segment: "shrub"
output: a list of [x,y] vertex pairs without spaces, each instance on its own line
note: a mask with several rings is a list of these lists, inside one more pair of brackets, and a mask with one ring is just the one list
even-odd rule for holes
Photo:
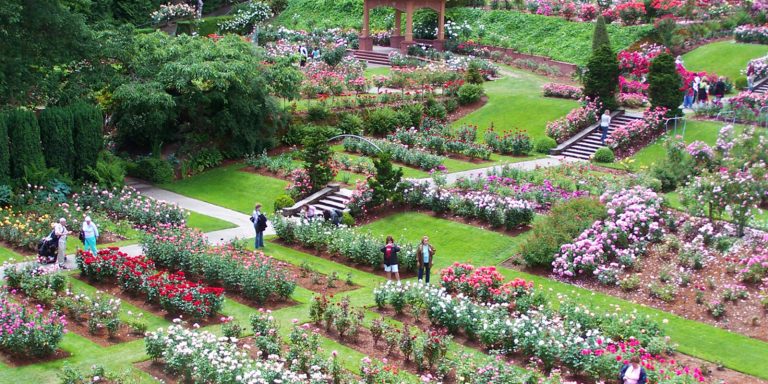
[[455,99],[449,98],[451,99],[446,99],[443,103],[447,112],[451,113],[457,110],[458,108],[458,103]]
[[551,267],[556,255],[560,250],[561,245],[570,242],[583,231],[588,228],[596,221],[606,217],[605,207],[597,200],[590,198],[577,198],[555,205],[548,216],[543,220],[534,222],[532,234],[521,247],[521,254],[526,264],[531,267]]
[[45,357],[54,353],[63,337],[64,333],[65,322],[54,310],[46,315],[40,306],[38,310],[28,310],[19,304],[9,301],[5,294],[1,296],[0,302],[0,327],[5,330],[0,337],[0,349],[17,356],[26,358],[32,357]]
[[426,116],[433,118],[443,120],[447,117],[448,112],[444,104],[436,103],[428,108],[426,112]]
[[599,163],[610,163],[615,160],[615,156],[613,152],[610,148],[606,147],[601,147],[593,154],[593,160]]
[[86,171],[88,178],[100,186],[107,188],[120,188],[124,185],[124,181],[126,173],[126,165],[124,161],[111,153],[104,151],[100,155],[95,167],[87,167]]
[[33,112],[20,109],[9,111],[7,120],[9,145],[11,177],[15,179],[20,179],[26,176],[27,170],[41,170],[45,168],[45,162],[40,143],[40,128]]
[[302,153],[302,158],[304,161],[304,167],[309,177],[313,192],[319,190],[327,185],[335,177],[335,171],[331,166],[333,153],[328,143],[328,139],[333,136],[333,131],[328,127],[314,127],[308,130],[302,141],[303,148]]
[[734,86],[736,90],[742,90],[747,88],[748,86],[748,82],[746,78],[742,76],[735,78]]
[[59,107],[49,107],[42,111],[39,116],[40,132],[45,160],[47,166],[58,170],[62,173],[70,176],[74,176],[74,163],[75,149],[73,139],[73,132],[74,124],[73,117],[68,109]]
[[7,115],[3,113],[0,113],[0,183],[4,184],[9,182],[11,178],[10,157],[10,151],[8,137]]
[[362,133],[363,125],[363,120],[359,115],[350,113],[345,113],[340,116],[339,120],[336,125],[339,130],[344,134],[353,134],[358,135]]
[[484,90],[481,85],[471,84],[463,84],[459,89],[457,95],[459,104],[466,105],[474,103],[480,100],[484,94]]
[[174,176],[174,170],[172,165],[167,161],[163,159],[154,157],[146,157],[134,162],[129,162],[127,166],[127,171],[128,175],[154,183],[160,184],[172,181]]
[[418,127],[421,125],[421,121],[424,114],[424,106],[419,103],[414,104],[409,104],[401,106],[398,110],[398,118],[400,127]]
[[87,167],[95,167],[98,160],[99,154],[103,148],[103,135],[102,137],[103,116],[98,107],[82,102],[78,102],[69,107],[71,111],[74,123],[74,143],[76,143],[75,160],[75,177],[85,177]]
[[594,99],[599,98],[605,108],[612,110],[616,108],[616,102],[615,95],[618,89],[619,64],[616,55],[608,45],[602,45],[594,50],[587,64],[587,71],[584,77],[584,87],[583,92],[585,96]]
[[204,170],[216,167],[223,161],[223,156],[218,149],[211,147],[206,147],[195,151],[191,154],[188,160],[188,168],[193,173],[199,173],[204,171]]
[[294,199],[290,196],[286,194],[282,194],[277,197],[274,203],[274,213],[278,213],[284,208],[290,207],[294,205],[295,203]]
[[355,225],[355,221],[354,217],[348,212],[347,211],[343,212],[341,223],[346,226],[348,227],[352,227]]
[[683,98],[683,92],[681,88],[682,82],[682,78],[677,70],[673,56],[667,53],[662,53],[653,59],[649,67],[648,80],[649,85],[648,89],[648,93],[652,108],[659,107],[667,108],[669,114],[679,116],[682,112],[679,107]]
[[307,111],[307,116],[309,121],[317,123],[320,122],[325,121],[328,117],[330,113],[328,108],[324,104],[320,103],[315,103],[310,105]]
[[396,112],[390,108],[380,108],[369,112],[365,124],[367,134],[382,135],[392,132],[397,128],[398,122],[398,117]]
[[550,150],[557,146],[557,142],[553,139],[549,137],[541,137],[535,141],[534,147],[536,152],[546,154],[548,154]]

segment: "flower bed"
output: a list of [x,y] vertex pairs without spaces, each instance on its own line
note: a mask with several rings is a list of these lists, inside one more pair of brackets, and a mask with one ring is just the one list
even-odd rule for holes
[[492,266],[486,267],[482,266],[477,268],[470,264],[465,264],[454,262],[453,266],[440,270],[441,286],[450,294],[460,293],[481,303],[513,303],[518,299],[533,294],[533,283],[517,278],[512,281],[504,283],[504,277]]
[[501,135],[494,130],[493,126],[488,128],[484,134],[484,140],[487,145],[492,148],[494,152],[505,155],[522,156],[527,155],[533,148],[533,144],[529,136],[526,132],[521,130],[503,131]]
[[458,189],[450,189],[440,186],[433,188],[430,184],[425,182],[421,183],[406,181],[400,184],[404,203],[415,207],[429,209],[437,213],[449,212],[456,215],[472,219],[479,219],[496,228],[501,227],[512,229],[527,225],[532,221],[535,205],[529,202],[482,191],[465,191]]
[[[305,247],[321,251],[326,251],[332,255],[337,255],[349,260],[350,262],[367,266],[377,269],[382,265],[382,254],[380,250],[384,241],[369,234],[362,234],[350,228],[337,228],[318,220],[310,221],[298,221],[279,216],[273,218],[272,222],[278,237],[289,244],[298,244]],[[412,272],[416,270],[416,251],[414,247],[404,243],[398,255],[400,270]]]
[[42,306],[38,305],[35,311],[31,311],[19,304],[10,301],[6,293],[0,293],[0,328],[4,330],[0,334],[0,348],[4,352],[14,356],[29,358],[34,357],[38,358],[50,356],[56,352],[65,332],[66,320],[54,310],[45,315]]
[[598,114],[601,107],[599,101],[591,101],[584,98],[582,106],[573,110],[565,117],[551,122],[547,124],[546,131],[547,136],[554,138],[559,143],[564,142],[580,131],[596,123],[599,117]]
[[768,44],[768,27],[764,26],[758,26],[750,24],[738,26],[734,30],[734,36],[736,41],[740,42],[749,43]]
[[78,193],[72,195],[72,200],[75,205],[75,210],[79,207],[86,211],[90,209],[107,212],[111,217],[128,220],[137,225],[150,227],[159,224],[183,224],[186,218],[186,214],[184,210],[174,203],[170,203],[145,196],[133,188],[127,186],[120,189],[102,189],[96,186],[91,186]]
[[578,100],[583,97],[582,88],[565,84],[553,83],[547,83],[542,87],[544,96],[548,97],[552,97],[570,99]]
[[201,279],[212,285],[220,285],[229,291],[239,293],[246,298],[262,304],[271,299],[282,301],[287,300],[294,291],[296,284],[289,271],[282,263],[257,251],[248,251],[234,244],[212,247],[208,247],[206,238],[201,232],[181,227],[159,227],[153,232],[146,235],[142,240],[142,247],[146,256],[160,267],[181,271]]
[[494,171],[485,176],[480,175],[472,178],[459,178],[454,185],[462,190],[484,191],[498,195],[510,197],[515,199],[528,201],[536,203],[538,208],[544,208],[550,206],[556,202],[585,196],[589,193],[585,191],[573,191],[554,185],[552,181],[548,179],[544,179],[536,182],[532,182],[503,175],[504,171]]
[[558,256],[553,263],[553,272],[560,277],[574,277],[590,273],[596,276],[603,284],[614,284],[621,270],[634,265],[646,250],[647,244],[660,240],[662,234],[664,221],[661,210],[661,198],[655,193],[640,186],[615,193],[606,193],[601,196],[601,201],[605,204],[609,215],[607,219],[595,222],[591,228],[583,232],[573,243],[563,245]]
[[[383,151],[391,152],[393,160],[398,162],[425,170],[430,170],[435,169],[442,165],[444,158],[416,148],[410,148],[409,146],[390,142],[391,141],[377,139],[370,140]],[[377,154],[378,150],[365,141],[347,138],[343,142],[344,151],[355,153],[360,153],[369,156],[373,156]]]
[[654,109],[649,109],[644,112],[643,119],[633,120],[622,126],[616,128],[606,140],[606,144],[621,158],[630,156],[660,136],[665,132],[664,118],[667,113],[667,108],[659,107]]
[[161,305],[169,313],[175,315],[182,314],[196,319],[200,319],[212,316],[219,311],[223,303],[223,289],[203,285],[187,280],[183,272],[174,273],[155,270],[152,261],[143,256],[136,256],[130,257],[113,246],[99,251],[96,256],[88,252],[78,251],[76,261],[81,271],[82,276],[92,281],[99,281],[111,283],[119,276],[118,284],[122,290],[146,295],[147,301]]
[[[429,118],[425,118],[420,129],[412,128],[409,129],[399,128],[393,133],[387,136],[388,140],[410,147],[420,148],[424,148],[437,155],[442,156],[449,153],[465,156],[471,158],[486,160],[490,159],[491,153],[491,149],[485,146],[474,143],[474,136],[470,134],[460,135],[452,131],[448,126]],[[469,132],[466,128],[458,132]]]

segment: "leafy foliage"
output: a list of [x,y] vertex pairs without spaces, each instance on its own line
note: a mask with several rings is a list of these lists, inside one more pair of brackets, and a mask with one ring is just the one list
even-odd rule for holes
[[333,179],[335,175],[331,165],[332,161],[333,153],[327,140],[333,136],[334,132],[331,128],[325,127],[312,127],[305,130],[306,135],[302,142],[303,146],[302,157],[304,161],[304,166],[308,173],[313,191],[323,188]]
[[40,129],[34,113],[27,110],[17,109],[8,112],[8,134],[10,153],[11,176],[15,179],[24,177],[28,170],[36,169],[38,170],[46,168],[43,154],[40,145]]
[[58,169],[61,172],[70,175],[74,175],[74,168],[75,150],[73,136],[74,121],[71,113],[68,109],[59,107],[48,107],[40,113],[39,120],[43,150],[47,167]]
[[598,48],[603,45],[611,45],[608,33],[606,26],[604,17],[601,14],[597,19],[595,25],[592,42],[592,50],[594,51]]
[[606,45],[600,45],[592,54],[587,64],[587,72],[584,77],[584,95],[591,98],[600,98],[604,108],[612,110],[616,108],[616,102],[615,95],[618,89],[618,82],[619,70],[618,61],[610,46]]
[[648,77],[649,87],[648,93],[652,107],[663,107],[668,109],[670,115],[682,116],[682,112],[679,107],[683,98],[683,92],[681,89],[682,79],[675,66],[674,58],[669,53],[662,53],[655,58],[650,64]]
[[104,146],[102,134],[103,116],[98,107],[83,102],[79,102],[74,104],[70,107],[75,125],[74,132],[74,142],[78,144],[75,153],[75,160],[76,164],[73,176],[80,177],[84,177],[86,174],[85,170],[89,167],[95,167],[100,153]]
[[391,154],[387,152],[382,152],[378,158],[373,160],[376,171],[375,177],[368,181],[370,187],[373,193],[371,203],[374,207],[385,203],[397,195],[397,186],[401,180],[403,175],[402,168],[394,168],[391,161]]

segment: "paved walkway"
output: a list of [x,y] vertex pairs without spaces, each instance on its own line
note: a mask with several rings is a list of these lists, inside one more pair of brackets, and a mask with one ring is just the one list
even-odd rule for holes
[[[488,171],[500,170],[505,167],[510,167],[525,170],[533,170],[541,168],[557,166],[566,163],[581,162],[582,160],[560,156],[549,156],[544,158],[521,162],[504,164],[483,168],[446,174],[446,179],[448,183],[454,183],[460,178],[468,178],[480,175],[486,175]],[[432,178],[424,178],[420,179],[410,179],[415,181],[432,183],[433,182]]]

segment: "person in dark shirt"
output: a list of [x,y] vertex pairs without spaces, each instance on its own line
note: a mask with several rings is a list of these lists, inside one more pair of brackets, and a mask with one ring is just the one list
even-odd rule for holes
[[393,280],[393,273],[398,282],[400,282],[397,253],[400,251],[400,247],[396,245],[392,236],[388,236],[386,239],[386,245],[380,249],[384,255],[383,262],[385,271],[387,274],[389,280]]

